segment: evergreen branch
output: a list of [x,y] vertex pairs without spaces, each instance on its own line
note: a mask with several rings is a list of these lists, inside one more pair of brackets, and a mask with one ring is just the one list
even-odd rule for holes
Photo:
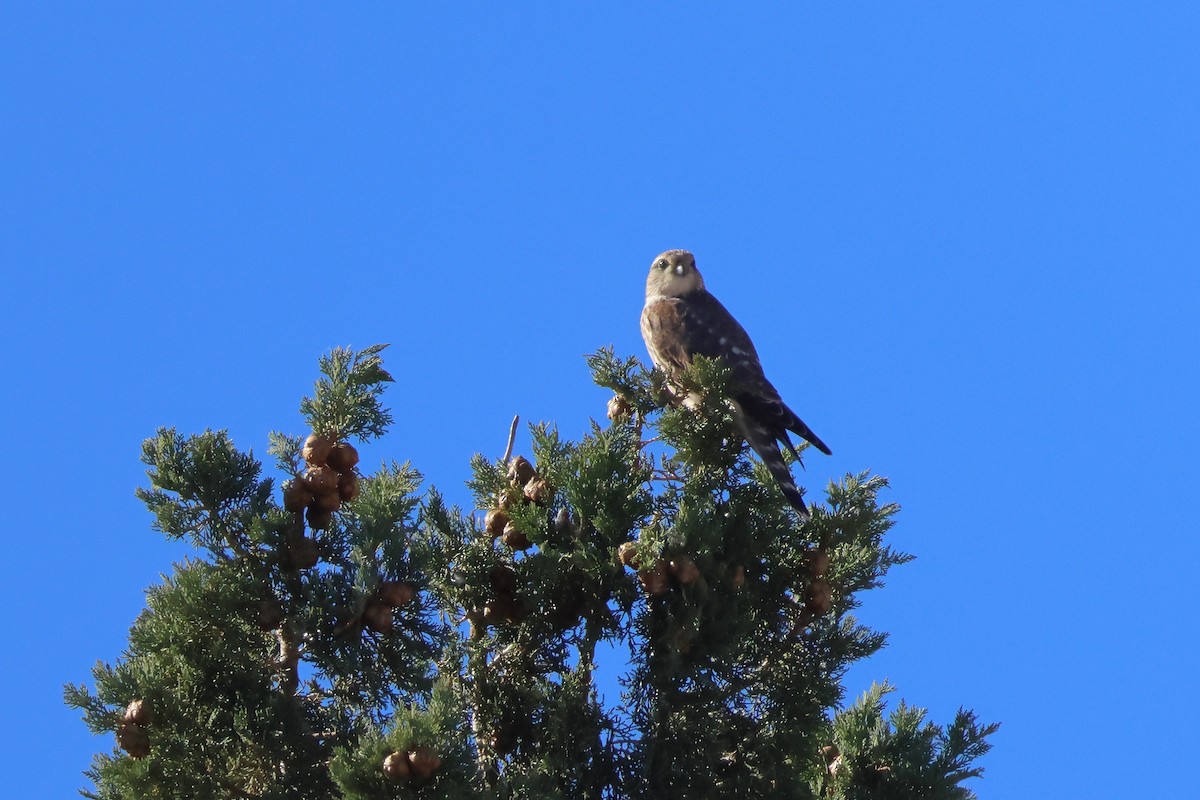
[[[431,800],[541,800],[552,797],[733,800],[920,797],[924,800],[962,800],[996,729],[964,709],[944,728],[927,721],[925,711],[901,702],[887,715],[882,684],[842,712],[842,677],[849,665],[879,650],[886,638],[851,617],[857,593],[880,586],[888,569],[912,558],[885,543],[899,506],[879,501],[887,480],[861,472],[830,484],[825,503],[812,502],[812,520],[801,526],[764,468],[749,456],[728,410],[729,369],[700,358],[681,380],[695,407],[682,407],[655,372],[606,348],[588,358],[596,383],[618,393],[613,423],[568,441],[553,424],[530,425],[533,460],[544,490],[529,498],[507,474],[520,417],[511,423],[503,459],[472,458],[470,487],[479,506],[502,512],[530,545],[519,551],[482,530],[477,516],[451,507],[407,464],[390,463],[358,481],[359,492],[320,533],[306,531],[304,514],[280,510],[252,455],[238,452],[223,431],[185,437],[165,428],[142,448],[152,486],[139,492],[164,534],[192,541],[212,556],[186,562],[147,595],[148,610],[135,622],[125,656],[94,668],[95,690],[69,685],[63,696],[96,732],[120,732],[128,755],[96,759],[93,797],[216,796],[372,800],[420,795]],[[315,432],[339,438],[380,435],[391,419],[378,400],[390,376],[381,366],[382,344],[356,353],[339,347],[323,358],[316,392],[301,405]],[[623,707],[599,699],[595,680],[599,648],[624,642],[631,651]],[[124,719],[135,698],[166,711],[149,730],[149,756]],[[289,476],[301,471],[301,439],[272,433],[268,452]],[[301,567],[288,555],[295,543],[318,544],[319,563]],[[414,777],[418,752],[441,762],[429,778]],[[829,741],[831,757],[822,758],[815,744]]]
[[358,352],[345,348],[335,348],[318,362],[324,377],[316,382],[314,396],[301,399],[300,410],[315,433],[326,435],[336,440],[352,438],[368,439],[382,435],[393,421],[392,414],[382,407],[379,398],[384,390],[384,383],[394,382],[392,376],[383,369],[379,353],[389,345],[383,344],[372,346]]

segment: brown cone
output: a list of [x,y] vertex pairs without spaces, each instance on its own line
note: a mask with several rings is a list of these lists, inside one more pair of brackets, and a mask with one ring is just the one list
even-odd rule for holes
[[700,571],[693,559],[685,555],[680,555],[671,560],[668,565],[668,569],[678,582],[683,585],[689,585],[696,582],[700,577]]
[[382,634],[390,634],[394,629],[394,620],[392,607],[382,602],[371,601],[363,611],[363,622],[369,629]]
[[134,723],[143,726],[151,724],[154,719],[154,711],[152,706],[148,700],[142,699],[135,699],[128,705],[124,714],[124,721]]
[[832,589],[828,582],[819,578],[812,581],[804,591],[804,605],[806,609],[818,615],[822,615],[831,611],[832,599]]
[[514,550],[526,550],[532,547],[532,543],[524,532],[518,530],[511,522],[506,524],[501,539],[504,544]]
[[518,622],[526,617],[528,613],[528,608],[522,599],[511,593],[502,593],[483,608],[483,620],[490,625]]
[[412,601],[416,595],[415,587],[410,583],[395,581],[388,581],[381,585],[379,591],[379,598],[382,603],[394,608],[406,605]]
[[338,485],[338,492],[342,501],[349,502],[355,499],[360,494],[359,477],[353,470],[340,474]]
[[331,492],[319,495],[314,498],[313,505],[319,510],[325,512],[333,512],[339,510],[341,506],[341,497],[339,491],[336,489]]
[[338,472],[343,474],[352,470],[359,461],[359,455],[356,449],[351,444],[344,442],[339,442],[331,448],[327,457],[326,464]]
[[141,725],[134,722],[125,721],[120,724],[116,732],[116,739],[119,746],[128,753],[130,757],[137,759],[144,758],[150,754],[150,744],[148,735]]
[[651,568],[639,571],[638,578],[643,588],[649,595],[657,597],[666,594],[669,590],[669,575],[663,563],[659,562]]
[[306,513],[306,519],[310,528],[314,530],[325,530],[329,528],[332,520],[332,512],[321,510],[315,506],[310,506]]
[[523,456],[517,456],[510,462],[507,474],[508,480],[512,483],[521,486],[523,486],[537,476],[537,472],[533,465]]
[[637,557],[638,549],[637,542],[626,542],[620,545],[617,552],[618,558],[623,565],[636,570],[639,566],[639,562]]
[[282,607],[276,599],[272,598],[261,601],[258,605],[257,612],[258,624],[260,628],[265,631],[270,631],[276,629],[284,619],[284,612]]
[[536,477],[526,483],[523,490],[525,498],[539,506],[547,506],[553,498],[554,490],[544,478]]
[[409,762],[414,775],[422,780],[431,778],[441,766],[442,759],[433,748],[426,746],[419,746],[408,753]]
[[412,771],[409,759],[408,754],[404,752],[392,752],[384,760],[382,766],[382,770],[388,778],[394,781],[408,781],[412,776]]
[[805,566],[810,576],[814,577],[822,577],[826,575],[830,565],[830,556],[824,547],[809,551],[806,557]]
[[315,540],[307,537],[301,537],[288,544],[288,557],[290,566],[296,569],[307,569],[316,566],[319,560],[319,549]]
[[308,436],[301,451],[302,456],[310,466],[321,466],[325,464],[329,453],[334,443],[330,437],[314,434]]
[[510,520],[509,516],[503,510],[497,509],[493,509],[488,512],[485,518],[484,526],[486,531],[493,539],[500,537],[503,533]]
[[616,395],[608,401],[607,408],[607,415],[610,420],[614,421],[618,421],[626,419],[630,417],[632,413],[632,408],[626,399],[620,395]]
[[283,487],[283,498],[284,508],[290,512],[301,512],[314,501],[314,496],[301,479],[297,478],[284,482]]
[[337,491],[339,479],[338,472],[327,466],[316,466],[311,468],[305,473],[304,482],[307,488],[317,496]]

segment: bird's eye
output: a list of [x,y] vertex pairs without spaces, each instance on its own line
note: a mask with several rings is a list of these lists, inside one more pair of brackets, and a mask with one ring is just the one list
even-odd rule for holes
[[660,269],[665,270],[667,269],[669,265],[665,259],[659,261],[657,265]]

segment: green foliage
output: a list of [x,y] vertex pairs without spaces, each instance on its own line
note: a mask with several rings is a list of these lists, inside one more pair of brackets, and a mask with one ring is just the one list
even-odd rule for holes
[[[463,696],[445,681],[439,681],[424,704],[398,706],[388,725],[369,730],[351,747],[337,748],[330,763],[330,775],[344,800],[398,800],[402,798],[436,798],[440,800],[462,800],[486,796],[474,788],[475,769],[468,745],[467,710]],[[390,779],[379,769],[385,758],[393,752],[407,753],[421,747],[435,747],[442,764],[431,778],[423,781],[399,782]]]
[[[840,678],[849,664],[878,650],[885,638],[858,624],[847,612],[857,605],[856,593],[879,585],[889,568],[910,558],[880,544],[897,508],[876,500],[886,481],[865,475],[851,476],[829,487],[830,506],[815,506],[812,521],[802,526],[769,479],[748,460],[734,431],[727,398],[729,372],[721,363],[700,359],[677,382],[677,393],[691,398],[696,407],[670,406],[663,411],[656,427],[667,448],[659,454],[656,475],[662,478],[650,520],[638,543],[643,572],[655,570],[654,562],[676,571],[666,592],[648,595],[634,618],[634,668],[626,684],[633,728],[645,733],[634,752],[645,780],[631,797],[806,797],[805,776],[812,760],[796,754],[816,754],[824,713],[841,701]],[[696,564],[700,576],[688,584],[679,579],[680,563]],[[820,588],[830,596],[826,606],[807,599]],[[617,375],[597,382],[625,385],[624,365]],[[830,566],[813,571],[813,563],[827,557]]]
[[358,438],[367,439],[383,435],[392,421],[391,415],[381,406],[380,398],[385,384],[394,380],[383,368],[380,354],[388,345],[379,344],[357,352],[344,348],[336,348],[318,362],[323,377],[316,382],[314,396],[302,398],[300,409],[314,432],[337,439]]
[[173,576],[148,592],[148,608],[131,628],[129,650],[117,665],[99,664],[93,671],[95,694],[81,686],[67,687],[66,702],[84,710],[88,727],[95,733],[117,730],[121,709],[134,699],[147,699],[156,711],[151,726],[152,756],[138,761],[115,751],[97,756],[88,774],[99,789],[85,796],[100,798],[211,798],[237,796],[242,792],[257,797],[326,797],[331,785],[323,763],[327,756],[319,733],[333,728],[334,711],[297,695],[279,691],[276,665],[278,645],[274,637],[258,628],[246,603],[253,590],[249,576],[229,565],[191,561],[178,565]]
[[[186,436],[165,428],[143,446],[151,488],[137,490],[163,534],[192,541],[204,558],[186,561],[148,595],[148,610],[135,622],[123,657],[93,669],[95,688],[68,686],[65,696],[95,732],[117,732],[125,747],[97,757],[89,773],[96,798],[344,798],[348,800],[606,798],[964,798],[995,725],[982,726],[965,710],[945,729],[924,722],[924,712],[902,704],[884,721],[881,686],[840,715],[845,669],[882,648],[887,637],[854,619],[860,593],[880,586],[889,569],[912,558],[884,542],[899,507],[881,500],[887,480],[862,472],[831,483],[804,524],[735,432],[728,401],[730,371],[720,362],[701,359],[673,382],[606,348],[587,358],[597,384],[614,390],[610,424],[593,423],[579,441],[568,441],[550,424],[531,425],[529,462],[472,459],[468,485],[477,511],[455,508],[408,464],[386,463],[359,480],[359,494],[316,528],[274,497],[274,481],[222,431]],[[339,348],[320,360],[322,378],[300,408],[315,432],[341,440],[383,435],[391,418],[379,400],[387,381],[378,346],[356,352]],[[268,448],[280,473],[301,487],[303,435],[270,434]],[[621,668],[601,652],[629,652],[620,702],[599,700],[596,673]],[[123,709],[136,699],[150,702],[156,719],[134,727],[149,740],[148,753],[131,744]],[[426,775],[412,770],[432,756],[439,764]]]
[[214,553],[236,551],[245,544],[248,531],[270,506],[271,480],[259,480],[261,465],[251,455],[238,452],[224,430],[185,437],[170,428],[161,428],[156,437],[144,441],[141,460],[152,468],[147,473],[153,489],[137,489],[137,495],[155,515],[155,528],[173,539],[189,538],[194,545]]
[[894,690],[886,683],[873,685],[852,707],[838,714],[833,722],[833,750],[828,768],[816,777],[815,784],[819,789],[849,800],[969,800],[976,795],[960,784],[966,779],[979,776],[983,770],[969,765],[991,749],[987,738],[999,728],[998,724],[980,725],[972,712],[960,709],[953,722],[943,728],[925,721],[926,711],[900,702],[888,718],[884,718],[884,696]]

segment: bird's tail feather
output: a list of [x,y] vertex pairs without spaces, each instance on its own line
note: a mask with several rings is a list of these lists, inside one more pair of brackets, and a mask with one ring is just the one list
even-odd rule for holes
[[793,424],[788,428],[807,441],[823,453],[827,455],[832,455],[830,448],[801,420],[793,415]]
[[811,517],[800,492],[783,457],[778,444],[770,430],[750,420],[744,420],[743,426],[748,442],[771,473],[788,503],[796,510],[802,521],[806,521]]
[[[765,397],[748,392],[739,395],[736,399],[738,404],[751,416],[779,430],[789,430],[800,436],[826,455],[832,455],[830,448],[788,407],[777,397]],[[789,441],[788,446],[795,452]]]

